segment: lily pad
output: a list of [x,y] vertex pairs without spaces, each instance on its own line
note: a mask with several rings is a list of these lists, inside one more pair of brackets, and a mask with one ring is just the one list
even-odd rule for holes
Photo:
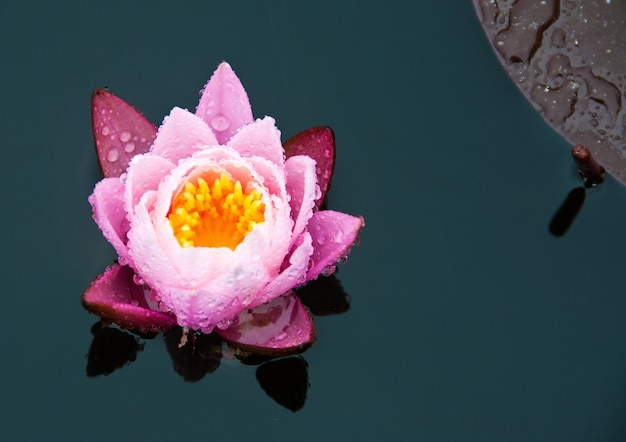
[[626,3],[621,1],[589,0],[582,1],[562,0],[537,1],[533,0],[474,0],[474,5],[485,32],[500,61],[516,85],[547,122],[571,144],[586,146],[607,171],[626,185],[626,112],[623,106],[626,76]]

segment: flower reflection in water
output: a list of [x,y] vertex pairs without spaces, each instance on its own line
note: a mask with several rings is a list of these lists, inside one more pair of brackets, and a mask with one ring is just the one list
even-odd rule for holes
[[[176,326],[161,334],[171,357],[174,371],[187,382],[197,382],[218,369],[223,358],[236,359],[247,365],[257,365],[256,374],[257,381],[266,394],[282,406],[294,412],[300,410],[304,405],[308,388],[308,365],[304,358],[296,354],[306,351],[304,347],[293,349],[289,352],[279,349],[272,353],[266,351],[262,354],[248,349],[240,344],[226,341],[216,333],[206,334],[195,332]],[[90,329],[93,336],[87,359],[87,377],[106,376],[134,362],[148,341],[158,337],[158,332],[130,332],[98,322]],[[335,275],[322,277],[295,291],[298,297],[313,314],[322,316],[345,313],[350,308],[349,299]]]

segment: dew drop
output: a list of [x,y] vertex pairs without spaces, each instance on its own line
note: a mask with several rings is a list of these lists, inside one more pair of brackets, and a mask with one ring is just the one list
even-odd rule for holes
[[272,339],[275,341],[281,341],[285,339],[288,335],[286,334],[288,333],[282,332],[278,334]]
[[225,319],[220,321],[216,324],[217,326],[220,330],[224,330],[230,327],[231,323],[232,322],[228,319]]
[[110,162],[114,162],[118,160],[119,158],[119,153],[117,149],[113,148],[109,150],[109,151],[107,154],[107,160]]
[[129,153],[133,152],[135,148],[135,144],[131,142],[128,142],[124,147],[125,152]]
[[103,126],[101,130],[102,137],[103,136],[108,136],[110,133],[110,128],[107,126]]
[[323,276],[328,276],[332,275],[335,271],[336,270],[336,266],[335,265],[332,265],[325,267],[322,273]]
[[119,134],[119,138],[121,142],[126,142],[130,141],[131,137],[131,133],[128,131],[124,131]]
[[326,158],[330,158],[332,157],[332,153],[329,149],[325,149],[324,151],[324,155]]
[[215,326],[211,324],[205,328],[203,328],[201,329],[202,333],[207,334],[208,334],[212,333],[215,327]]
[[143,285],[144,283],[144,281],[139,275],[135,274],[133,276],[133,282],[137,285]]
[[324,245],[327,241],[327,237],[326,233],[322,231],[324,229],[322,229],[318,226],[317,230],[318,232],[316,240],[320,245]]
[[211,120],[211,126],[217,131],[221,131],[219,132],[226,130],[230,126],[230,122],[229,121],[226,117],[221,114],[216,114]]
[[205,106],[205,114],[210,117],[216,105],[216,103],[214,100],[210,100],[206,102]]

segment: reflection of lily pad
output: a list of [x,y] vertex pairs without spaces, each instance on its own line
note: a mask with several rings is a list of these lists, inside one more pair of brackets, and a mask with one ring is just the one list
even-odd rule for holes
[[619,180],[626,184],[626,113],[623,108],[626,74],[626,4],[619,1],[593,0],[582,1],[562,0],[534,1],[474,0],[474,4],[485,31],[500,60],[515,83],[548,123],[573,145],[580,144],[588,147],[596,159]]

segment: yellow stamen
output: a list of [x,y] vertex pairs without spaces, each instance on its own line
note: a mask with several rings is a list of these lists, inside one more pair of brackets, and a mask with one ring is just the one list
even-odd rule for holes
[[218,178],[210,174],[187,181],[173,201],[168,214],[168,218],[176,238],[182,247],[228,247],[233,250],[239,245],[256,224],[264,222],[264,205],[259,191],[253,188],[247,192],[239,180],[234,181],[223,171]]

